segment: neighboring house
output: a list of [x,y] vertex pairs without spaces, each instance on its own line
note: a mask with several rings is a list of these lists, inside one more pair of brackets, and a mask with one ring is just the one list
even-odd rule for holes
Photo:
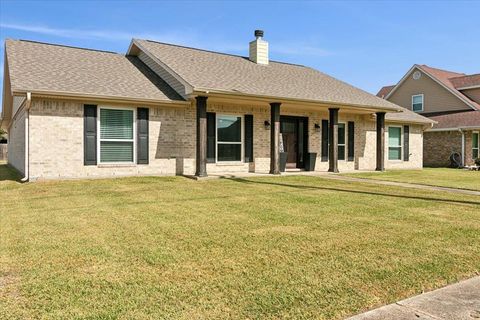
[[256,39],[249,44],[249,58],[145,40],[133,39],[126,55],[102,51],[20,40],[7,40],[5,44],[4,102],[1,126],[9,132],[9,163],[30,179],[140,175],[188,175],[205,176],[209,173],[244,172],[267,172],[278,174],[285,155],[287,170],[301,170],[306,167],[312,168],[312,160],[316,160],[315,171],[368,170],[391,168],[417,169],[422,167],[422,137],[424,129],[431,127],[432,121],[308,67],[272,61],[268,57],[268,43],[262,39],[263,32],[255,31]]
[[449,159],[452,153],[457,153],[461,154],[461,160],[464,165],[472,165],[479,156],[480,108],[480,74],[468,75],[434,68],[424,65],[414,65],[396,85],[383,87],[376,95],[438,122],[424,133],[424,146],[423,153],[425,166],[447,166],[451,163]]

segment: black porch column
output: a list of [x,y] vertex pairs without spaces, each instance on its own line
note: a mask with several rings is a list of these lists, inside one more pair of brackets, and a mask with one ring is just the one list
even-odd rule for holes
[[384,161],[385,140],[385,112],[377,112],[376,115],[376,133],[377,137],[376,142],[376,171],[384,171]]
[[206,166],[207,160],[207,101],[207,97],[203,96],[197,96],[196,99],[196,163],[196,171],[195,176],[199,177],[203,177],[207,176]]
[[339,108],[329,108],[329,166],[329,172],[339,173],[338,172],[338,118],[338,114]]
[[281,103],[271,103],[271,149],[270,156],[271,160],[270,169],[270,174],[280,174],[280,161],[279,157],[280,155],[279,151],[280,119],[280,107]]

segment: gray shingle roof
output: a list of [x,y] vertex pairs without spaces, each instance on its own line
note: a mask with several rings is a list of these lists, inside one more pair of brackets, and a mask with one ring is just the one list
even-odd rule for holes
[[195,89],[205,89],[272,97],[308,100],[320,102],[383,108],[395,110],[399,108],[398,106],[318,71],[304,66],[271,61],[268,65],[256,64],[245,57],[214,52],[145,40],[133,40],[149,53],[167,65]]
[[429,124],[433,124],[437,122],[433,120],[418,114],[414,112],[404,108],[401,108],[401,112],[393,113],[387,113],[385,117],[386,121],[407,122]]
[[63,46],[20,40],[6,40],[6,50],[11,81],[12,91],[40,91],[78,93],[84,95],[93,95],[114,97],[164,101],[183,100],[180,96],[136,57],[129,57],[115,53]]

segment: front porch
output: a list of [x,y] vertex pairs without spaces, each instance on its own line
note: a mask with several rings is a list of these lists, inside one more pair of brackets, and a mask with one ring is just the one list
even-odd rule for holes
[[278,175],[282,172],[288,174],[312,172],[346,172],[362,170],[385,170],[385,112],[374,112],[370,110],[356,110],[351,108],[315,106],[306,107],[276,102],[267,103],[263,102],[249,104],[211,99],[206,96],[197,96],[194,105],[196,109],[196,147],[195,176],[202,178],[210,175],[217,176],[232,174],[269,174]]

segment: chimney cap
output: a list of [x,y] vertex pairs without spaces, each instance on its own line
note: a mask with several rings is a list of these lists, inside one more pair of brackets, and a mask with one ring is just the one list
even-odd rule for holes
[[254,34],[256,38],[263,37],[264,33],[264,32],[265,31],[261,30],[258,29],[254,31]]

